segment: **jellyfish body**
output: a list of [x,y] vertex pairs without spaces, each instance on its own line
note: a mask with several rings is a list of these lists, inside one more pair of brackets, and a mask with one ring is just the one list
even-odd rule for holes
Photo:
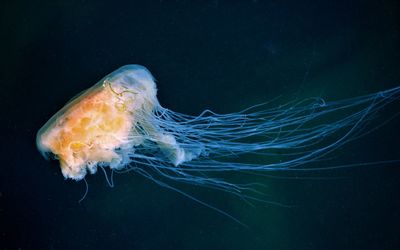
[[188,183],[214,188],[243,196],[243,191],[254,190],[249,184],[229,181],[221,177],[216,177],[215,173],[238,172],[256,172],[299,170],[308,169],[307,165],[323,159],[328,154],[342,145],[372,131],[368,126],[385,106],[400,98],[400,86],[385,91],[338,101],[326,102],[320,98],[311,98],[293,102],[273,108],[267,108],[268,103],[260,104],[235,113],[219,114],[207,110],[197,116],[186,115],[162,107],[157,100],[157,90],[153,76],[145,67],[137,65],[127,65],[106,76],[95,85],[73,99],[44,125],[37,134],[37,147],[43,154],[52,153],[59,161],[64,177],[79,180],[83,179],[88,172],[95,173],[98,167],[109,166],[114,172],[134,171],[166,187],[176,190],[168,181]]
[[78,180],[84,178],[88,170],[92,173],[96,173],[97,164],[108,165],[113,169],[120,169],[130,162],[129,158],[134,154],[136,147],[145,145],[147,140],[153,141],[171,162],[175,166],[186,160],[188,156],[178,145],[174,137],[164,132],[151,123],[151,115],[159,105],[156,96],[156,87],[153,77],[144,67],[137,65],[127,65],[107,76],[101,81],[72,100],[61,110],[50,119],[39,131],[37,137],[37,147],[44,154],[51,152],[59,159],[63,175],[67,178]]

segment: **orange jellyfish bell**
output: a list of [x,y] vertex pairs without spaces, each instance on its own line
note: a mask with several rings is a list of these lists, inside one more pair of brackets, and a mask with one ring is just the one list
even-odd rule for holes
[[[70,102],[52,117],[39,131],[37,135],[37,147],[43,155],[50,152],[59,160],[64,177],[80,180],[86,176],[87,169],[92,173],[96,172],[97,164],[102,163],[108,165],[112,168],[119,168],[124,166],[124,155],[115,152],[117,148],[131,147],[141,144],[143,138],[137,135],[135,124],[138,120],[143,121],[145,115],[151,113],[155,106],[159,105],[156,96],[156,87],[152,75],[146,68],[139,65],[127,65],[109,74],[92,87],[70,100]],[[141,126],[147,126],[147,130],[153,130],[143,122]]]

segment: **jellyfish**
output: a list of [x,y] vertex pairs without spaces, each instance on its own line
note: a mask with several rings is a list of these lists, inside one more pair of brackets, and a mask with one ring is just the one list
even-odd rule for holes
[[[292,101],[276,107],[269,107],[269,102],[259,104],[234,113],[220,114],[207,110],[196,116],[176,112],[161,106],[157,98],[157,90],[154,77],[145,67],[138,65],[126,65],[107,75],[96,84],[73,98],[38,131],[36,141],[38,150],[46,157],[52,155],[59,160],[62,173],[65,178],[80,181],[89,173],[94,174],[99,169],[109,168],[114,173],[135,172],[163,186],[179,192],[203,204],[208,205],[175,187],[174,183],[192,184],[224,191],[245,198],[253,199],[245,192],[256,192],[255,183],[250,183],[228,180],[224,174],[235,173],[258,173],[262,174],[279,171],[308,170],[311,164],[321,162],[336,149],[349,142],[369,133],[378,126],[371,126],[381,110],[391,103],[400,99],[400,86],[379,92],[342,100],[327,102],[318,97]],[[324,169],[349,166],[350,165],[314,167],[311,169]],[[111,186],[113,180],[107,179]]]

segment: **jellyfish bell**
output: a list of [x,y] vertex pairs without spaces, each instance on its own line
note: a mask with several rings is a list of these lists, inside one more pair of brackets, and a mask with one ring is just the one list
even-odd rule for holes
[[51,153],[59,160],[62,172],[65,178],[80,180],[84,178],[87,172],[95,173],[98,165],[107,165],[113,169],[120,169],[129,163],[136,147],[144,144],[146,140],[155,142],[160,151],[176,166],[185,160],[185,153],[177,144],[173,136],[160,130],[151,120],[151,114],[160,106],[156,97],[157,91],[153,76],[145,67],[138,65],[126,65],[106,76],[96,84],[72,99],[58,112],[38,131],[36,141],[39,151],[44,155]]

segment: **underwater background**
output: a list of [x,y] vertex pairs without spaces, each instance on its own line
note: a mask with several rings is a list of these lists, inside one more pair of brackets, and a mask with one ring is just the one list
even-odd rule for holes
[[[400,85],[400,4],[398,0],[364,1],[264,1],[260,0],[226,1],[54,1],[4,1],[0,4],[1,52],[0,96],[2,129],[0,187],[0,249],[400,249],[400,163],[394,163],[316,172],[288,173],[275,173],[273,177],[243,176],[236,177],[264,183],[266,187],[262,190],[270,201],[290,205],[286,207],[254,203],[253,207],[238,198],[213,190],[177,185],[182,189],[225,211],[244,223],[246,227],[173,191],[165,189],[134,173],[115,175],[115,188],[109,188],[101,171],[87,177],[90,192],[82,202],[78,203],[85,191],[85,183],[64,180],[57,161],[46,161],[36,149],[35,138],[37,130],[74,95],[91,86],[107,74],[125,64],[140,64],[146,66],[157,79],[158,97],[161,105],[172,110],[195,115],[207,108],[219,113],[234,112],[252,105],[279,97],[271,107],[296,99],[318,96],[330,101],[376,92]],[[396,117],[381,128],[342,147],[330,155],[336,165],[399,159],[400,118]],[[399,102],[395,102],[382,112],[375,125],[386,121],[400,110]]]

